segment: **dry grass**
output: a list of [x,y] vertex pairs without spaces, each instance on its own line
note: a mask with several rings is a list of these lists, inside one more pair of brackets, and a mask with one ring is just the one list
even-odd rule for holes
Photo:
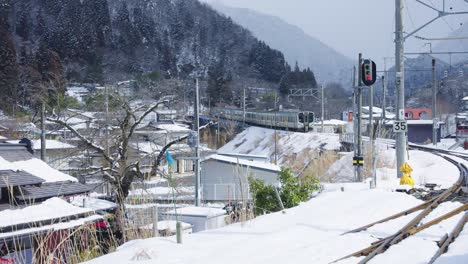
[[333,176],[326,173],[331,166],[340,159],[338,155],[335,151],[324,151],[322,154],[318,155],[318,152],[316,158],[312,160],[305,170],[300,174],[301,180],[305,180],[310,177],[318,178],[322,182],[334,182]]

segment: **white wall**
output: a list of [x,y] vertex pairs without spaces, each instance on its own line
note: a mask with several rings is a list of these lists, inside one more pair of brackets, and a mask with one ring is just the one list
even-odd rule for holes
[[257,179],[261,179],[267,184],[272,184],[276,185],[278,182],[278,176],[276,172],[253,168],[249,168],[214,160],[207,160],[202,163],[202,169],[201,176],[203,193],[202,198],[209,201],[217,201],[238,200],[250,199],[250,193],[248,183],[248,177],[251,176]]

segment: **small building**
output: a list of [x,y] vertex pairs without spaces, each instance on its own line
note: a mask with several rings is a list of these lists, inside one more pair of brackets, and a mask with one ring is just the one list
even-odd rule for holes
[[[433,120],[407,120],[408,130],[408,142],[420,144],[432,142],[433,135],[432,137],[433,130]],[[447,131],[446,126],[444,122],[439,122],[437,130],[437,141],[440,142],[441,138],[445,138],[447,136]],[[386,124],[388,131],[393,131],[393,121]]]
[[405,118],[408,120],[426,120],[431,119],[432,115],[432,109],[428,108],[405,108]]
[[211,229],[219,228],[226,225],[225,217],[226,219],[226,211],[222,209],[205,207],[191,207],[185,207],[179,208],[175,210],[168,211],[162,214],[165,219],[172,220],[176,220],[191,224],[193,232],[198,232]]
[[274,164],[266,162],[254,161],[237,157],[233,157],[216,154],[203,159],[201,163],[201,172],[203,199],[207,201],[219,201],[238,200],[236,201],[250,200],[251,196],[249,188],[248,179],[250,177],[263,180],[267,184],[278,185],[278,174],[280,171],[280,167]]

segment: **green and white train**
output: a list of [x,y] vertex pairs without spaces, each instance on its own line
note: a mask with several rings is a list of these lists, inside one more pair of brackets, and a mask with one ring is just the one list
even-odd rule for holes
[[[315,116],[313,112],[292,110],[274,111],[266,111],[246,110],[245,115],[245,122],[251,125],[275,128],[279,129],[290,130],[301,132],[308,132],[310,124],[314,122]],[[242,122],[244,121],[244,113],[241,109],[223,108],[216,108],[216,113],[220,118]]]

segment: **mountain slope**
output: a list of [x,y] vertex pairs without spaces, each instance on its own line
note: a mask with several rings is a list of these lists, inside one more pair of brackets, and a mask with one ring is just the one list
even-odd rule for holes
[[[206,77],[211,69],[222,69],[219,76],[229,76],[230,79],[243,78],[261,79],[277,84],[288,69],[283,54],[260,42],[248,31],[206,5],[196,0],[19,0],[2,0],[0,6],[0,36],[6,43],[0,47],[1,61],[9,61],[7,77],[17,80],[19,92],[37,90],[52,78],[59,79],[58,84],[65,80],[77,82],[110,83],[134,78],[139,75],[146,74],[160,78],[181,78]],[[35,97],[30,95],[19,94],[20,98]]]
[[288,63],[293,66],[297,60],[301,67],[310,67],[314,72],[320,82],[338,81],[348,86],[351,80],[351,71],[353,64],[351,60],[346,57],[315,38],[308,35],[301,29],[295,26],[291,25],[277,17],[263,14],[244,8],[235,8],[217,4],[211,4],[214,8],[230,17],[236,22],[249,30],[258,38],[264,41],[272,47],[283,52]]

